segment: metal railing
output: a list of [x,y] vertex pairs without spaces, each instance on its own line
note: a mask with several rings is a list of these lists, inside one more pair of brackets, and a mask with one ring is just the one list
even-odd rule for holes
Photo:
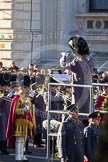
[[[105,85],[98,83],[94,83],[91,85],[83,85],[71,84],[67,84],[53,83],[49,83],[48,88],[48,123],[47,138],[47,151],[46,158],[48,161],[48,162],[56,160],[55,158],[54,160],[54,156],[52,152],[52,156],[50,156],[50,139],[51,137],[54,142],[54,138],[57,137],[57,133],[52,133],[50,130],[50,115],[53,113],[60,114],[64,114],[68,113],[64,110],[63,111],[61,110],[51,110],[51,86],[53,85],[58,86],[62,86],[71,87],[69,86],[76,87],[80,87],[89,88],[90,90],[90,100],[89,109],[89,113],[79,113],[80,116],[88,116],[88,114],[94,111],[95,111],[93,104],[93,88],[97,86],[108,86],[108,84],[103,84]],[[102,113],[107,113],[107,111],[99,111]]]

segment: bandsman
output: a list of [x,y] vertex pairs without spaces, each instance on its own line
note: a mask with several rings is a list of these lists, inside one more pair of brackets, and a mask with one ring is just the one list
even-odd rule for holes
[[29,161],[24,154],[24,144],[26,140],[27,136],[31,136],[33,132],[33,119],[32,112],[33,112],[32,108],[32,104],[30,98],[28,96],[29,89],[30,83],[30,77],[28,75],[24,75],[24,76],[23,80],[20,80],[19,83],[19,93],[16,94],[11,103],[9,116],[8,121],[8,123],[6,133],[7,138],[10,142],[11,143],[14,136],[15,138],[15,158],[16,162],[25,162],[23,161],[27,162]]

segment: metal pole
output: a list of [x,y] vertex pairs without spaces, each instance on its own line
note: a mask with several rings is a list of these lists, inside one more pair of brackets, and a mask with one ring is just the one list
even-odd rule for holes
[[50,84],[48,84],[48,114],[47,118],[48,122],[47,137],[47,153],[46,157],[48,161],[49,162],[50,162],[50,135],[49,137],[50,129],[50,116],[51,102],[50,98],[51,96],[51,92],[50,88],[51,88]]

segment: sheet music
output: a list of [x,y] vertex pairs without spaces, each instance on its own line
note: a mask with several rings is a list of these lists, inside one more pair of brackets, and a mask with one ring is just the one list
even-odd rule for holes
[[52,74],[50,75],[54,78],[53,79],[62,81],[63,82],[69,82],[69,81],[70,78],[68,74]]

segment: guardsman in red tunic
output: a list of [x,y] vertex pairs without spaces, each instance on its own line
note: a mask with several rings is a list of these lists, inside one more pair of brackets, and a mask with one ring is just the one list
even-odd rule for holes
[[[104,111],[108,111],[108,86],[103,86],[103,90],[102,95],[98,96],[98,98],[96,100],[95,109],[98,110]],[[105,113],[101,113],[101,121],[102,123],[105,117]],[[105,84],[107,84],[106,82]]]
[[19,81],[19,93],[15,95],[15,96],[12,101],[10,109],[10,113],[9,115],[7,128],[6,135],[8,140],[11,140],[14,136],[15,138],[15,158],[16,162],[21,162],[23,161],[28,162],[28,159],[25,157],[24,152],[24,144],[26,140],[27,136],[32,135],[33,131],[33,118],[32,111],[33,113],[32,107],[33,109],[32,104],[30,98],[28,96],[29,87],[30,83],[30,77],[28,75],[24,75],[24,79]]

